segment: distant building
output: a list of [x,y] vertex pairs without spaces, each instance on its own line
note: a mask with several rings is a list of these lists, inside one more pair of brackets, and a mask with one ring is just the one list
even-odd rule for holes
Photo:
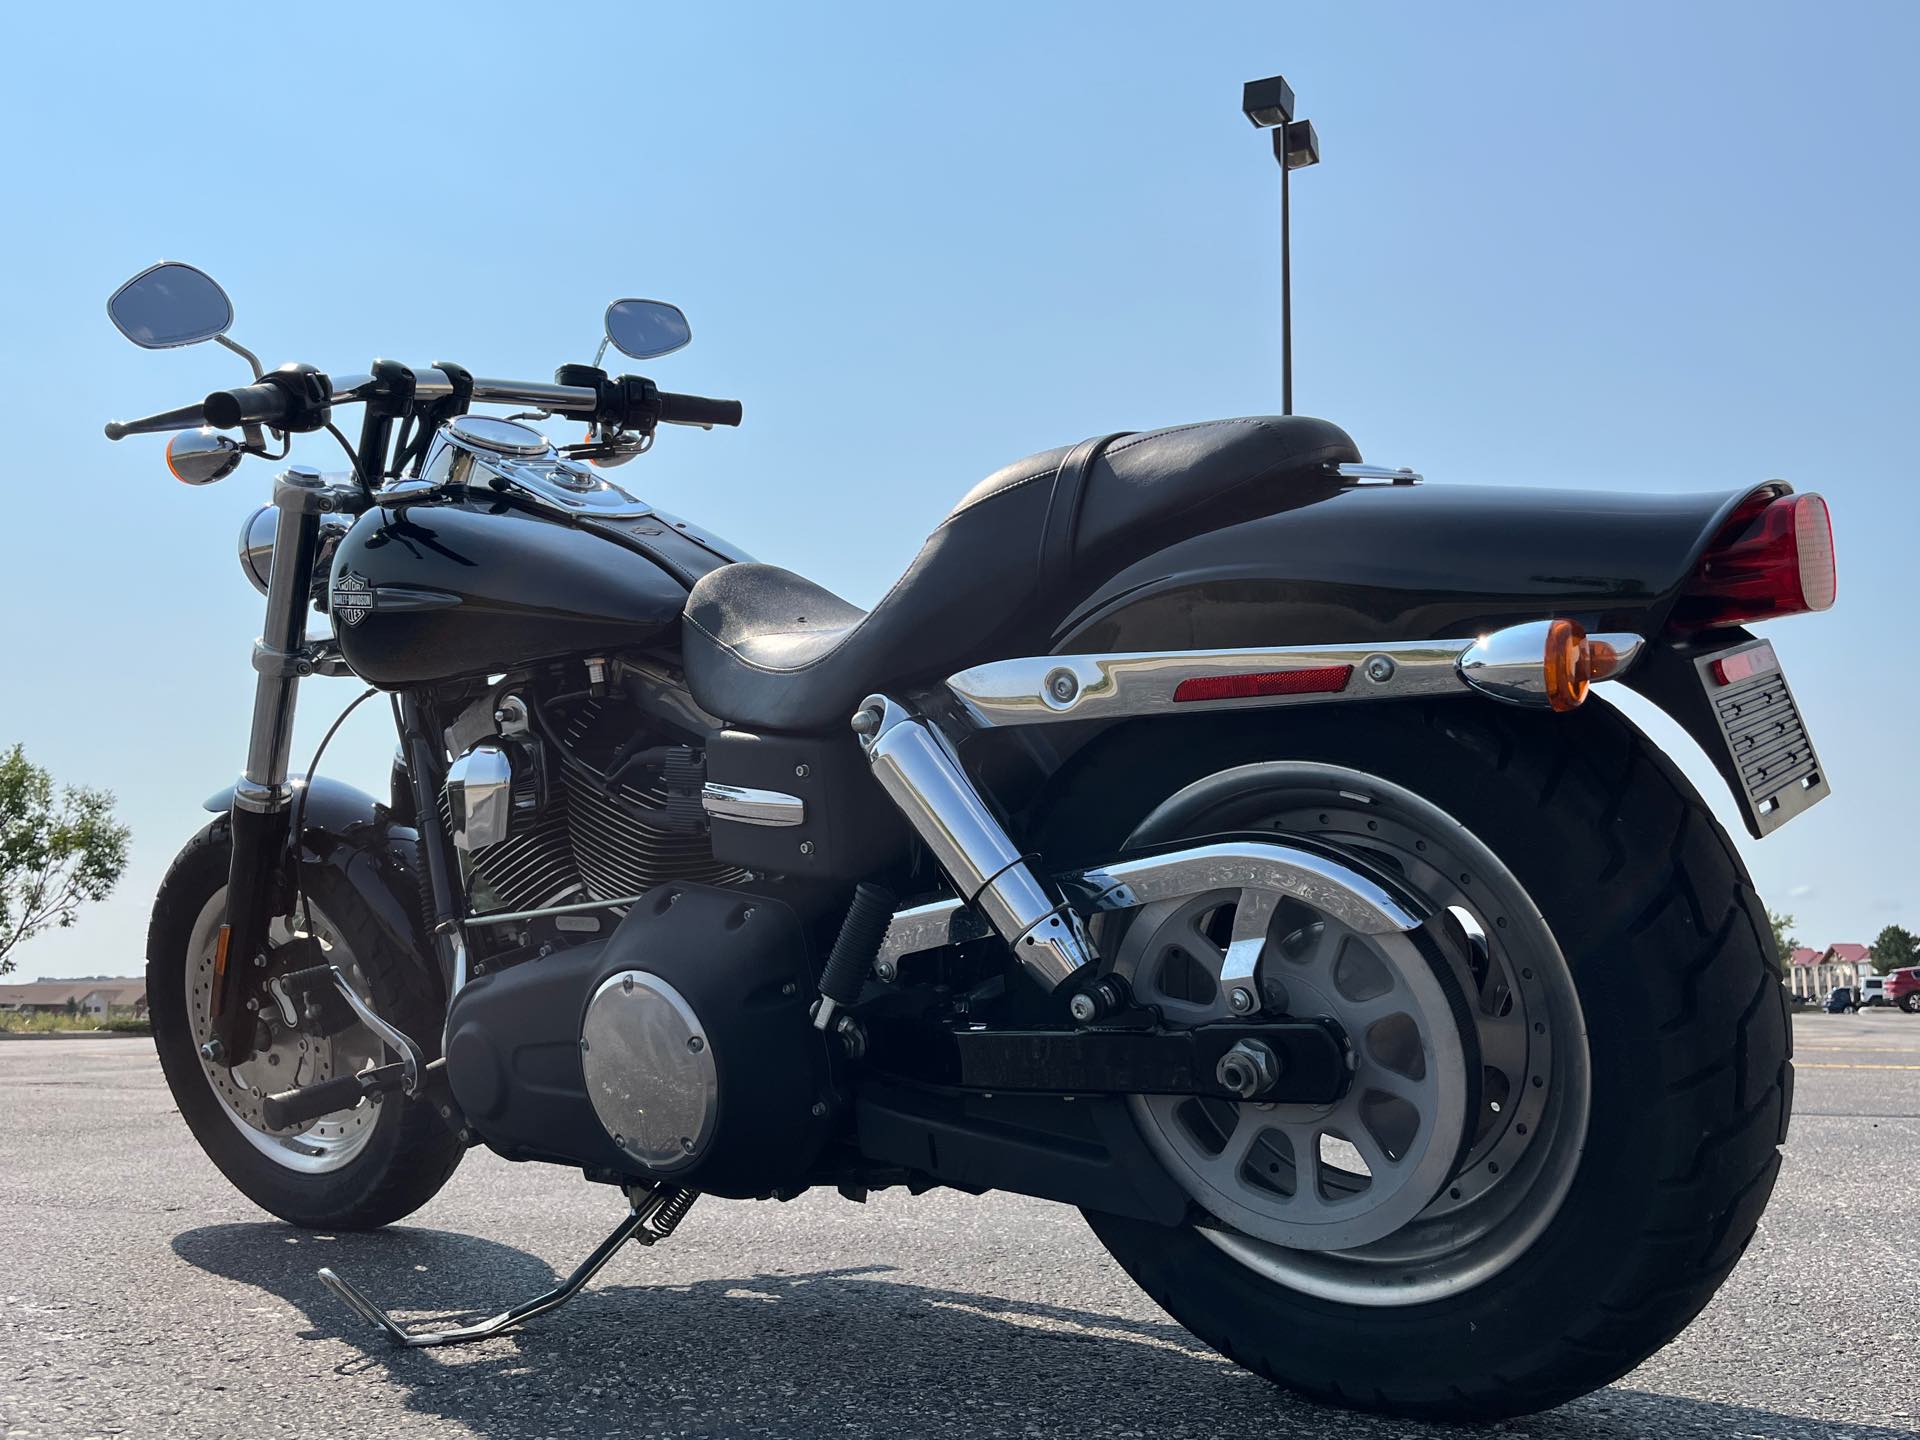
[[1873,973],[1869,949],[1866,945],[1844,942],[1830,945],[1820,952],[1806,947],[1795,948],[1790,957],[1788,984],[1794,994],[1815,1000],[1823,999],[1832,988],[1843,986],[1858,989],[1862,978]]
[[0,985],[0,1010],[28,1013],[65,1013],[97,1019],[118,1016],[145,1018],[147,1011],[146,983],[142,980],[130,977],[85,977],[65,980],[42,980],[20,985]]

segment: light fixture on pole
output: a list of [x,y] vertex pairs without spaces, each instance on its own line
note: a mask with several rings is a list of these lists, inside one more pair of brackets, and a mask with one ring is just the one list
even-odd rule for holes
[[1273,151],[1281,172],[1280,190],[1282,341],[1282,414],[1293,414],[1290,267],[1289,181],[1290,171],[1320,162],[1317,134],[1310,120],[1294,119],[1295,93],[1283,77],[1275,76],[1247,82],[1243,89],[1243,113],[1256,128],[1273,130]]

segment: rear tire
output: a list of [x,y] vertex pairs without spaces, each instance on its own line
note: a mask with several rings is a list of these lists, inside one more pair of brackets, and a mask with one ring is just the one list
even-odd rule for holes
[[[189,968],[197,963],[195,934],[227,883],[231,849],[224,817],[204,828],[177,857],[160,887],[150,925],[147,975],[150,1015],[156,1048],[173,1097],[202,1149],[227,1178],[255,1204],[290,1223],[318,1230],[370,1229],[398,1220],[426,1203],[450,1177],[465,1151],[427,1103],[394,1093],[360,1117],[371,1129],[355,1137],[350,1156],[332,1169],[302,1171],[271,1159],[216,1093],[200,1054],[190,1013]],[[420,957],[397,950],[362,913],[352,893],[325,870],[308,875],[312,901],[344,939],[376,1011],[437,1055],[441,1013],[438,984]]]
[[[1175,1318],[1221,1352],[1274,1381],[1320,1401],[1414,1417],[1480,1422],[1540,1411],[1613,1381],[1672,1339],[1710,1299],[1748,1244],[1774,1184],[1791,1104],[1788,1012],[1765,913],[1727,836],[1675,767],[1618,713],[1598,701],[1569,716],[1547,716],[1459,702],[1237,721],[1183,737],[1160,729],[1151,748],[1126,740],[1088,765],[1053,807],[1056,820],[1077,814],[1083,837],[1117,844],[1148,809],[1200,775],[1278,756],[1347,766],[1379,775],[1438,805],[1496,853],[1538,907],[1565,957],[1586,1022],[1592,1091],[1584,1151],[1560,1205],[1529,1248],[1477,1284],[1423,1303],[1355,1305],[1304,1293],[1246,1265],[1198,1232],[1088,1212],[1093,1230],[1130,1275]],[[1128,772],[1138,778],[1122,800],[1098,778]],[[1089,833],[1088,816],[1104,817],[1106,834]],[[1205,755],[1204,771],[1181,756]]]

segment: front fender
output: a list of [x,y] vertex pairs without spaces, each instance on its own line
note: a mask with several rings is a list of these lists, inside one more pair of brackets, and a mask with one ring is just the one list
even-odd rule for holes
[[[367,914],[390,942],[439,971],[422,908],[422,883],[418,831],[401,823],[389,808],[351,785],[325,777],[295,781],[300,807],[299,859],[303,874],[317,868],[329,870],[354,893]],[[231,786],[207,798],[203,808],[220,814],[230,811],[234,790]]]
[[1523,621],[1567,616],[1594,630],[1657,634],[1708,543],[1739,504],[1758,490],[1789,491],[1780,481],[1745,490],[1684,495],[1435,484],[1367,484],[1332,487],[1285,510],[1177,542],[1129,566],[1081,602],[1057,630],[1053,653],[1097,653],[1462,638]]

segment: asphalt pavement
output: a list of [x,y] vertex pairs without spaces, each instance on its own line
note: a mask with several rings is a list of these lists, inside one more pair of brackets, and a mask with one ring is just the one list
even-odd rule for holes
[[471,1155],[442,1195],[404,1224],[375,1235],[314,1236],[273,1221],[230,1189],[186,1134],[145,1040],[0,1040],[0,1436],[773,1436],[1106,1437],[1295,1436],[1762,1437],[1878,1440],[1920,1434],[1920,1015],[1872,1014],[1798,1019],[1799,1101],[1779,1186],[1755,1243],[1719,1297],[1679,1340],[1613,1387],[1551,1413],[1478,1432],[1432,1428],[1321,1409],[1279,1391],[1201,1347],[1134,1288],[1071,1210],[1016,1198],[881,1194],[862,1207],[825,1194],[787,1204],[702,1201],[668,1245],[618,1255],[586,1296],[523,1331],[459,1349],[396,1353],[315,1281],[315,1266],[334,1265],[410,1318],[487,1311],[539,1291],[578,1262],[620,1216],[611,1194],[567,1172]]

